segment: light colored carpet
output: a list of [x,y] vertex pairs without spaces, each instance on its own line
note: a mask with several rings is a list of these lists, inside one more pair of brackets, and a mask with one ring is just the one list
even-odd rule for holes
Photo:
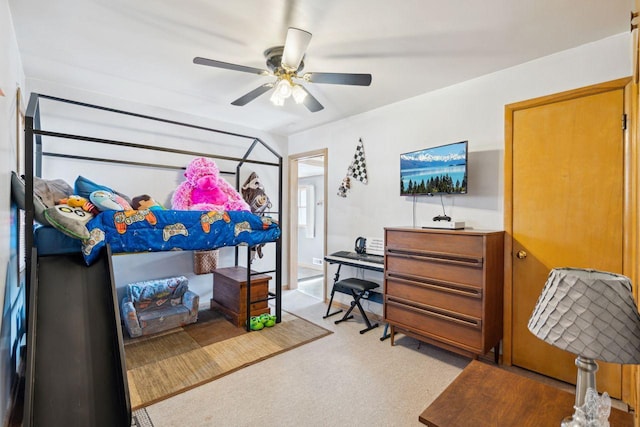
[[357,314],[354,319],[335,325],[336,316],[322,320],[327,305],[298,291],[288,291],[283,298],[283,308],[334,332],[330,335],[245,368],[208,383],[147,407],[147,411],[155,427],[202,426],[419,426],[418,416],[457,376],[471,360],[403,336],[396,336],[396,346],[391,347],[389,340],[380,341],[384,326],[360,335],[363,323]]
[[298,291],[302,292],[319,300],[322,300],[323,294],[324,276],[319,276],[321,277],[307,279],[298,281]]
[[242,328],[237,328],[216,312],[206,311],[200,313],[198,323],[175,329],[162,334],[125,341],[125,352],[129,389],[132,409],[137,409],[209,382],[235,371],[330,334],[331,332],[310,322],[283,311],[282,322],[273,327],[253,332],[247,332]]

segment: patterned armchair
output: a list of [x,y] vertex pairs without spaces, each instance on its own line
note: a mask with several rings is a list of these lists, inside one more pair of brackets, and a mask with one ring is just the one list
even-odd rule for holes
[[188,289],[188,279],[182,276],[132,283],[127,285],[127,293],[121,303],[122,317],[129,335],[135,337],[151,334],[192,323],[197,321],[199,301],[199,296]]

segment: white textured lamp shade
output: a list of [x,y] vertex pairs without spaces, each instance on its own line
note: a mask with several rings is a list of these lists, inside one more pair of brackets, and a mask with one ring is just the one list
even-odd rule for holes
[[624,364],[640,364],[640,317],[631,290],[631,281],[622,275],[594,270],[570,268],[558,268],[551,271],[528,324],[529,330],[540,339],[559,348],[584,357],[608,362]]

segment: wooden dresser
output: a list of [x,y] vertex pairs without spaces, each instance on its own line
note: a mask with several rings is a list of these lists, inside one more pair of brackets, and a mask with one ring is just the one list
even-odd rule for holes
[[497,363],[503,327],[503,279],[504,231],[494,231],[422,229],[408,228],[385,228],[384,316],[390,327],[392,346],[395,333],[400,332],[431,344],[474,358],[494,348]]

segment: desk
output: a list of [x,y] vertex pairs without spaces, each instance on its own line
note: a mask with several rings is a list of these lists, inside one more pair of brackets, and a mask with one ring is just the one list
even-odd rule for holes
[[[475,427],[492,426],[508,427],[512,426],[525,427],[559,426],[562,419],[574,413],[575,395],[566,391],[473,359],[462,372],[419,417],[420,422],[431,427],[467,427],[471,425]],[[633,415],[612,407],[609,422],[612,427],[633,426]]]

